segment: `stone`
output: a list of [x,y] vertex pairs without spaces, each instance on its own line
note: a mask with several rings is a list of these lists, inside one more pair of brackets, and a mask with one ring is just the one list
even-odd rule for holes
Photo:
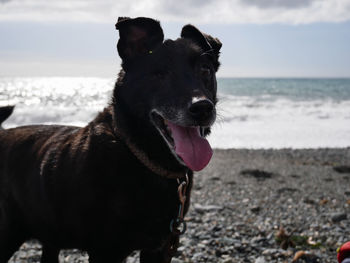
[[347,214],[342,212],[338,212],[340,213],[333,213],[331,214],[331,218],[332,222],[336,223],[347,219]]
[[271,178],[273,177],[273,173],[268,172],[256,169],[245,169],[247,170],[243,170],[239,173],[242,175],[248,175],[253,177],[259,180],[263,180],[266,179]]
[[249,209],[254,213],[257,213],[262,209],[258,206],[253,206]]
[[270,249],[266,249],[261,253],[264,255],[272,255],[280,253],[282,251],[279,249],[268,248]]
[[350,173],[350,166],[342,165],[338,166],[334,166],[333,168],[336,172],[341,173]]
[[265,258],[263,257],[259,257],[255,259],[254,263],[266,263]]
[[185,262],[181,260],[176,258],[173,258],[171,262],[174,263],[182,263]]
[[219,211],[223,209],[223,207],[214,205],[206,205],[194,204],[194,208],[196,212],[203,213],[208,212]]

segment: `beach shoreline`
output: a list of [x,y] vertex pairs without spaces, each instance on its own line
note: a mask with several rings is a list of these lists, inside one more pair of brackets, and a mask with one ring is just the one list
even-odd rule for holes
[[[207,168],[195,174],[190,211],[186,217],[188,230],[182,238],[179,253],[173,262],[259,262],[291,262],[297,251],[305,251],[297,262],[336,262],[336,248],[344,242],[350,239],[350,148],[295,149],[262,149],[258,150],[242,149],[215,149],[213,158]],[[32,259],[30,262],[39,262],[40,246],[35,243],[26,243],[10,262]],[[87,255],[65,250],[61,255],[62,262],[87,262]],[[275,235],[281,232],[281,227],[285,230],[286,237],[279,240]],[[128,258],[128,263],[137,262],[137,253]]]

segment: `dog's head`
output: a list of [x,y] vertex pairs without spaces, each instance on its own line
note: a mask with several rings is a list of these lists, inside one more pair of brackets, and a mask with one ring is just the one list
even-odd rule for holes
[[[221,45],[219,40],[203,33],[191,25],[184,26],[181,33],[181,38],[174,40],[164,40],[163,32],[159,22],[149,18],[140,17],[135,19],[125,18],[119,18],[116,28],[119,30],[120,38],[117,45],[118,52],[122,60],[123,71],[116,85],[114,96],[116,107],[120,109],[116,116],[120,126],[131,136],[134,141],[149,152],[166,148],[180,165],[188,167],[193,170],[202,170],[210,160],[212,153],[210,146],[205,138],[210,132],[210,127],[216,119],[217,86],[215,74],[219,66],[219,52]],[[160,151],[163,157],[166,153]]]

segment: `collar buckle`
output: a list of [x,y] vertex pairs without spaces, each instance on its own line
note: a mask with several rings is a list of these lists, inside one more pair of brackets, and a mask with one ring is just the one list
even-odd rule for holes
[[179,208],[178,215],[176,219],[171,220],[170,225],[170,232],[176,235],[182,235],[186,232],[187,228],[186,222],[184,220],[184,210],[187,197],[186,195],[187,187],[189,183],[189,179],[187,173],[186,174],[184,179],[181,183],[181,179],[177,179],[179,185],[178,188],[178,196],[180,204],[179,203]]

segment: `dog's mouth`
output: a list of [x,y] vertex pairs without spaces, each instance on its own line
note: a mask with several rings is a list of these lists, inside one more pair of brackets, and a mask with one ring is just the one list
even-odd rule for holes
[[181,164],[186,166],[194,171],[199,171],[206,167],[210,160],[212,156],[213,152],[211,147],[209,143],[205,138],[205,131],[206,127],[196,126],[182,126],[168,120],[163,117],[162,115],[155,111],[154,110],[151,114],[152,119],[155,126],[165,140],[171,151]]

